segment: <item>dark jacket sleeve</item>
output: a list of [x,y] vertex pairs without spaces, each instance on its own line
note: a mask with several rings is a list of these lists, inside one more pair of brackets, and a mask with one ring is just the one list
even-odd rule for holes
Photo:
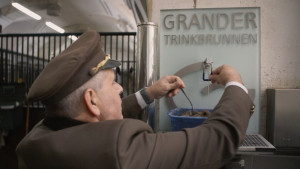
[[253,104],[249,96],[240,88],[235,86],[231,86],[226,88],[222,97],[209,118],[201,126],[183,130],[184,131],[153,134],[149,131],[134,129],[133,123],[124,123],[124,125],[119,133],[119,138],[118,147],[119,161],[122,168],[142,168],[155,169],[159,168],[178,169],[192,169],[197,168],[206,169],[216,169],[221,167],[227,163],[235,155],[237,147],[238,147],[245,135]]
[[213,111],[211,117],[206,120],[204,124],[199,127],[191,129],[186,129],[185,131],[187,135],[187,147],[186,151],[181,168],[209,168],[211,169],[215,168],[219,168],[226,164],[236,153],[237,148],[240,144],[245,136],[248,125],[249,119],[252,113],[251,111],[254,105],[250,98],[241,88],[235,86],[231,86],[226,88],[224,93],[222,97],[217,105]]
[[137,101],[137,99],[135,95],[136,94],[132,94],[128,96],[123,98],[122,101],[122,110],[123,116],[124,118],[128,118],[139,119],[140,117],[140,113],[141,115],[142,110]]

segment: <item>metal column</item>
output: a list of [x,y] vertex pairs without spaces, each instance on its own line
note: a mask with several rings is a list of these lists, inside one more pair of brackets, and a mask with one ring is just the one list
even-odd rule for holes
[[[148,23],[143,23],[138,25],[137,34],[137,55],[136,76],[137,74],[136,83],[136,91],[140,90],[140,89],[151,85],[157,80],[158,58],[158,53],[157,44],[158,42],[157,37],[157,33],[158,29],[157,25],[151,22],[146,22]],[[151,123],[154,123],[154,118],[152,121],[152,113],[154,117],[154,107],[150,105],[150,108],[147,108],[144,113],[143,117],[141,117],[143,121],[148,121],[152,127]]]

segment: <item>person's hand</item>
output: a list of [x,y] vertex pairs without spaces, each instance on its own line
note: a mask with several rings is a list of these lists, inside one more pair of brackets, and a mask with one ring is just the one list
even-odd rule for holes
[[184,88],[185,86],[182,80],[177,76],[164,76],[156,82],[151,86],[146,89],[146,91],[150,99],[159,99],[164,96],[171,97],[175,96],[178,92],[179,92],[180,88]]
[[243,84],[242,80],[239,74],[234,68],[226,64],[219,67],[212,71],[212,74],[208,77],[211,79],[212,83],[223,84],[221,85],[226,85],[226,83],[233,81],[238,82],[242,84]]

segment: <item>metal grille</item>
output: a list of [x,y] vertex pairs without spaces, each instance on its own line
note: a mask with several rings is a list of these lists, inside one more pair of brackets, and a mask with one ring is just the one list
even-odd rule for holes
[[135,73],[136,67],[135,69],[136,58],[135,54],[136,48],[136,33],[117,33],[113,34],[109,33],[100,33],[101,35],[101,41],[103,44],[103,48],[105,52],[110,54],[112,58],[112,59],[120,61],[122,64],[118,70],[116,72],[116,81],[123,86],[124,91],[122,95],[123,96],[127,96],[127,95],[135,92],[135,80],[136,76]]
[[[26,86],[26,90],[28,93],[28,90],[35,79],[52,58],[56,56],[73,43],[72,39],[69,37],[72,35],[77,37],[82,33],[66,33],[62,34],[0,34],[0,83],[9,83],[24,82]],[[117,70],[116,81],[122,85],[124,89],[123,97],[133,92],[135,88],[135,52],[136,34],[135,32],[127,33],[114,33],[104,32],[100,33],[103,50],[111,55],[112,59],[122,62],[122,66]]]
[[261,147],[269,146],[259,137],[257,136],[259,135],[246,135],[245,138],[242,143],[241,146],[263,146]]

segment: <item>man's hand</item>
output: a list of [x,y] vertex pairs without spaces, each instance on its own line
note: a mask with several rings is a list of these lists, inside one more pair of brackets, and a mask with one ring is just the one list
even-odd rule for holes
[[213,70],[212,75],[209,76],[210,80],[211,78],[212,83],[222,84],[223,85],[227,85],[225,84],[232,81],[239,82],[241,84],[243,84],[242,80],[238,72],[232,67],[228,65],[223,65]]
[[171,97],[175,96],[178,92],[179,92],[180,88],[184,88],[185,86],[182,80],[177,76],[164,76],[156,82],[151,86],[146,89],[146,91],[150,99],[159,99],[164,96]]

